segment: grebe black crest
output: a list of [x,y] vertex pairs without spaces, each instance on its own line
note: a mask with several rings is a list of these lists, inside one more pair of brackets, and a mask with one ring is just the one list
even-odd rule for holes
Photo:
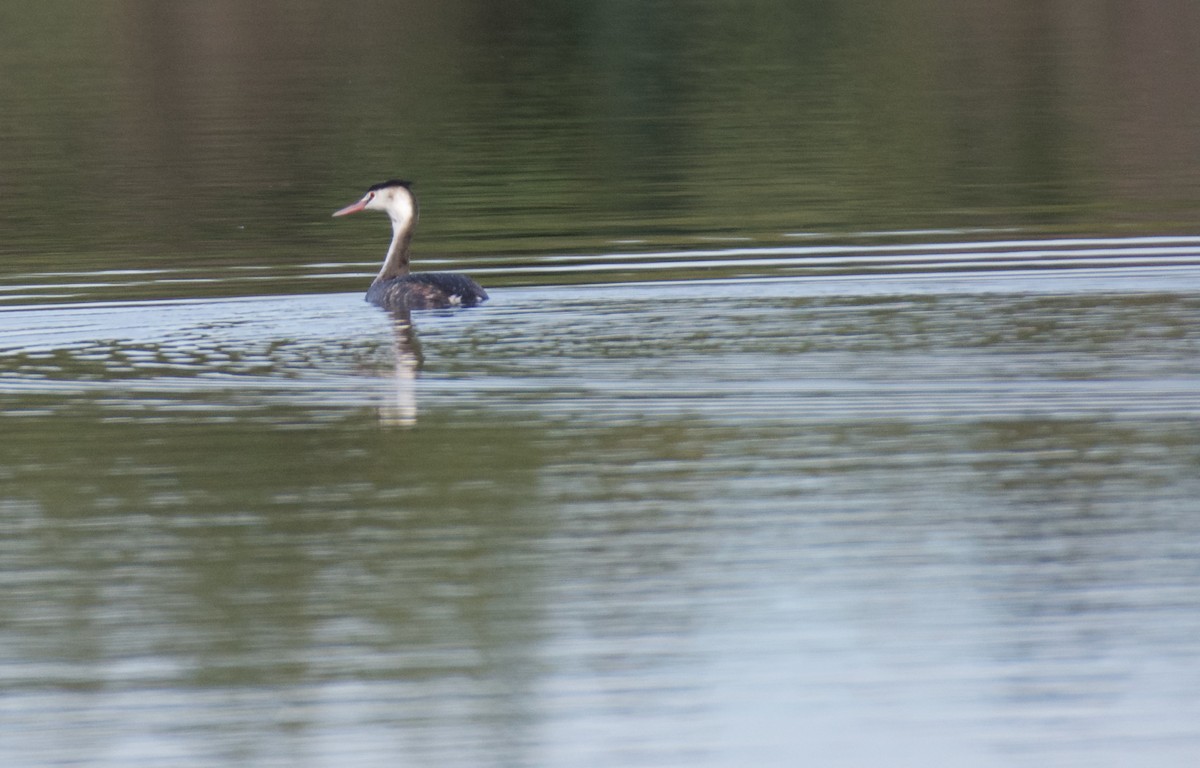
[[418,216],[418,204],[411,188],[413,182],[402,180],[390,180],[371,186],[359,201],[339,210],[331,215],[338,217],[364,210],[378,210],[388,213],[392,225],[393,237],[381,270],[372,283],[366,295],[367,301],[388,309],[427,309],[474,306],[488,299],[487,293],[474,281],[464,275],[449,273],[409,273],[409,250]]

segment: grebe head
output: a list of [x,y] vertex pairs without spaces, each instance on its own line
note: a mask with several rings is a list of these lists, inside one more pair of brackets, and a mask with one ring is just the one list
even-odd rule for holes
[[394,223],[403,223],[415,218],[417,214],[416,200],[411,190],[412,182],[404,180],[390,180],[371,186],[359,201],[333,213],[334,218],[365,210],[377,210],[386,212]]

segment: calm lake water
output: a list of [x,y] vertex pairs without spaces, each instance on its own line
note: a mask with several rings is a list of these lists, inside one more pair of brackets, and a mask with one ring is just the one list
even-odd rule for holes
[[[164,4],[15,4],[0,21],[0,543],[0,761],[6,766],[1064,766],[1194,766],[1200,744],[1200,146],[1200,49],[1200,18],[1189,3],[1123,7],[913,4],[851,11],[826,3],[698,4],[686,14],[651,4],[400,4],[351,10],[331,2]],[[413,176],[423,205],[417,266],[470,272],[493,296],[479,309],[390,315],[361,301],[389,235],[384,217],[329,218],[371,182]]]

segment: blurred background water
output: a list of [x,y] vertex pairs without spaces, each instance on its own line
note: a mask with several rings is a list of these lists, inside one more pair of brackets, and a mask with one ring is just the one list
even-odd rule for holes
[[[0,757],[5,766],[262,766],[1193,765],[1200,748],[1200,162],[1200,8],[1184,3],[641,3],[18,2],[0,8],[0,653]],[[469,272],[493,295],[480,309],[392,316],[361,302],[389,236],[383,217],[334,220],[328,214],[387,177],[413,178],[422,203],[416,267]]]

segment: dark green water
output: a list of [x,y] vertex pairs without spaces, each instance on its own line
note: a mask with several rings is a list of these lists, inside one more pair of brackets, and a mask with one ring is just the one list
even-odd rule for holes
[[[1189,3],[1144,6],[764,3],[759,5],[421,3],[13,3],[0,10],[0,700],[0,763],[10,766],[760,766],[1192,766],[1200,745],[1200,244],[1199,19]],[[372,181],[411,176],[423,203],[417,265],[471,272],[493,295],[480,309],[392,317],[360,300],[388,238],[383,218],[330,219]]]

